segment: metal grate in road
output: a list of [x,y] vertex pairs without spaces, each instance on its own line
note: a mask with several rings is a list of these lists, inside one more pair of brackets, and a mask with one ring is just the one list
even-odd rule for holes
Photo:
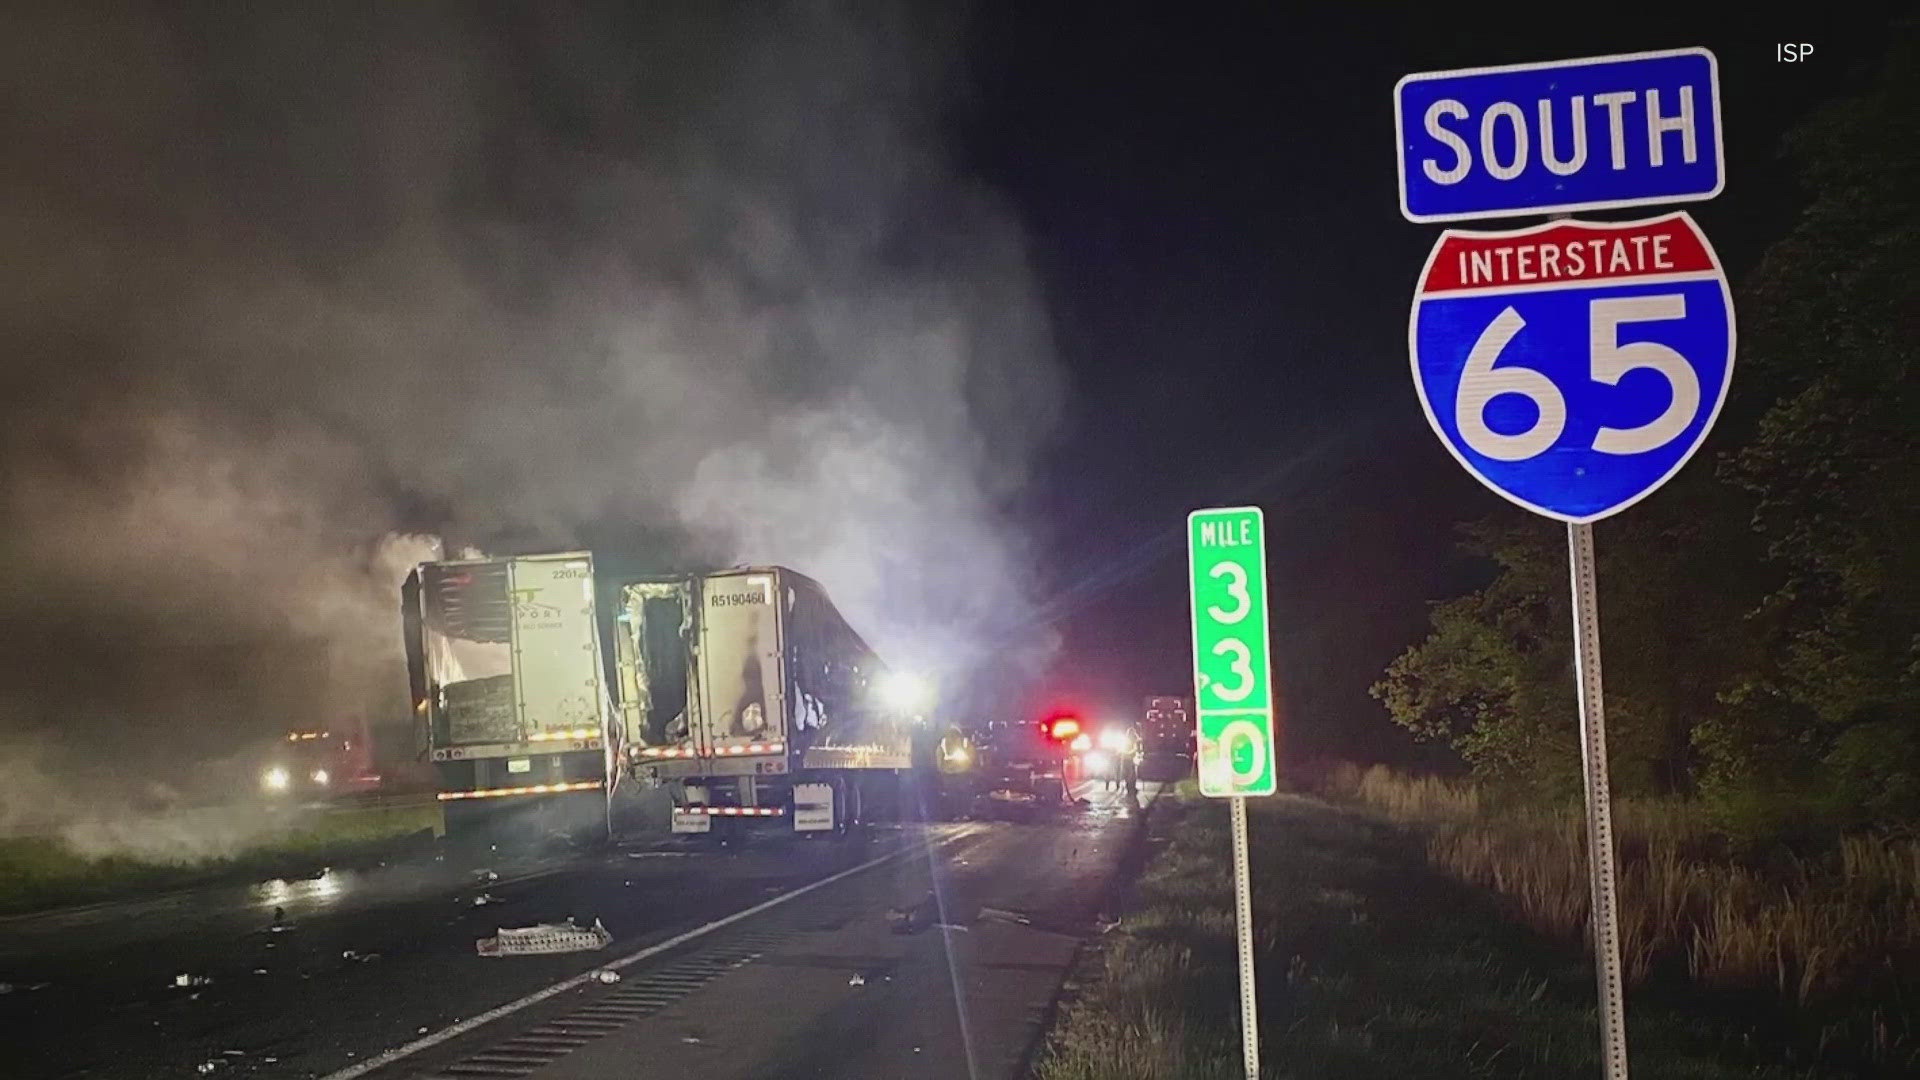
[[712,947],[642,974],[627,976],[619,989],[581,1005],[572,1011],[469,1056],[430,1075],[431,1080],[510,1080],[528,1075],[607,1034],[666,1009],[718,977],[755,960],[792,931],[775,927],[738,934]]

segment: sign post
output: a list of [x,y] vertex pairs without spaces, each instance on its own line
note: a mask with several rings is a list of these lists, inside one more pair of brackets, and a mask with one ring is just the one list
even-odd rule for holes
[[1264,515],[1258,507],[1202,509],[1188,515],[1189,569],[1198,737],[1197,767],[1202,795],[1230,799],[1230,808],[1244,1069],[1247,1080],[1257,1080],[1259,1072],[1258,1019],[1254,965],[1246,797],[1272,795],[1277,787],[1264,538]]
[[1725,186],[1717,62],[1707,49],[1680,50],[1408,75],[1394,88],[1402,216],[1418,223],[1547,214],[1549,223],[1509,232],[1444,231],[1421,273],[1408,329],[1415,385],[1428,421],[1447,449],[1474,477],[1512,503],[1567,524],[1594,942],[1605,1078],[1624,1080],[1628,1075],[1592,523],[1632,506],[1668,481],[1698,449],[1718,414],[1731,382],[1735,337],[1731,298],[1717,256],[1689,214],[1609,224],[1567,220],[1567,212],[1712,199]]

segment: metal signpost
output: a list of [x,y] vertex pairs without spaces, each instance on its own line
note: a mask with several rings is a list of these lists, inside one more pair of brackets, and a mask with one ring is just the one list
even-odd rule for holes
[[1277,787],[1270,663],[1263,515],[1259,507],[1201,509],[1188,515],[1189,569],[1198,737],[1197,767],[1202,795],[1230,799],[1244,1068],[1248,1080],[1258,1080],[1258,1026],[1252,935],[1246,797],[1272,795]]
[[1735,336],[1731,298],[1717,257],[1699,227],[1683,211],[1634,222],[1565,221],[1567,212],[1711,199],[1725,186],[1716,61],[1704,48],[1405,76],[1395,90],[1402,215],[1417,222],[1550,214],[1548,223],[1509,232],[1444,231],[1420,275],[1409,324],[1409,349],[1416,389],[1430,424],[1453,456],[1483,484],[1520,507],[1567,523],[1603,1065],[1608,1080],[1624,1080],[1628,1073],[1607,764],[1592,522],[1627,509],[1669,480],[1698,449],[1718,414],[1731,382]]

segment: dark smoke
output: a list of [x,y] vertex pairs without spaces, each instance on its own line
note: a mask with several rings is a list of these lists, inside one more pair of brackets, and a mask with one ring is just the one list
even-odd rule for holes
[[951,166],[942,119],[965,104],[956,74],[962,22],[903,14],[922,7],[697,3],[510,13],[485,5],[192,5],[143,14],[66,7],[13,16],[1,47],[0,316],[11,354],[0,379],[0,493],[7,509],[0,570],[6,640],[0,726],[56,789],[113,775],[179,787],[242,741],[351,714],[389,722],[403,713],[394,586],[437,536],[495,551],[630,543],[671,562],[784,562],[817,576],[888,656],[958,678],[1025,619],[1028,577],[1020,541],[998,510],[1053,421],[1061,390],[1019,234],[993,196]]

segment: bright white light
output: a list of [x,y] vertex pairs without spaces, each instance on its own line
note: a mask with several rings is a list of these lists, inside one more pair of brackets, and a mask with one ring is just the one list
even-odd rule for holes
[[1127,754],[1132,752],[1132,738],[1123,730],[1110,728],[1102,731],[1099,740],[1101,748],[1120,754]]
[[1091,739],[1088,735],[1080,734],[1073,739],[1069,745],[1071,750],[1077,752],[1084,752],[1090,749],[1093,744]]
[[1087,770],[1097,773],[1106,771],[1112,764],[1112,758],[1108,752],[1100,750],[1095,750],[1086,754],[1084,759]]
[[945,758],[947,762],[958,765],[965,765],[970,759],[970,752],[963,746],[958,746],[946,751]]
[[290,775],[285,768],[276,766],[269,769],[264,773],[262,779],[263,787],[271,791],[285,791],[290,785]]
[[323,769],[316,769],[311,776],[312,781],[317,785],[326,786],[330,781],[330,776],[327,770]]
[[924,709],[930,703],[931,691],[925,680],[906,672],[888,672],[877,688],[883,701],[891,708],[904,712],[916,712]]

